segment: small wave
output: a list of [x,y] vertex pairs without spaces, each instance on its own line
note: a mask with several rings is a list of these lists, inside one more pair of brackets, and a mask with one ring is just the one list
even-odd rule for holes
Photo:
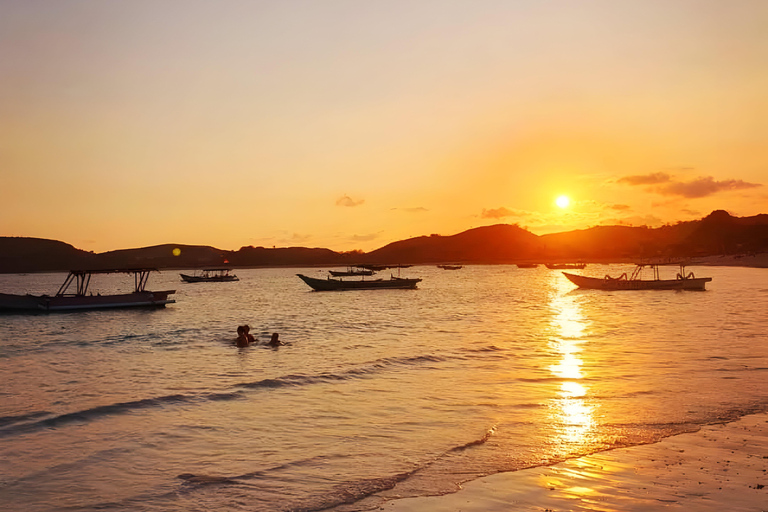
[[495,433],[496,427],[494,426],[487,431],[481,438],[471,441],[467,443],[450,449],[447,453],[456,452],[460,452],[472,447],[481,445],[487,442]]
[[425,363],[445,361],[445,357],[426,355],[401,358],[384,358],[345,371],[334,373],[308,374],[297,374],[237,384],[236,386],[249,389],[270,388],[276,388],[292,386],[299,386],[312,384],[347,380],[369,376],[392,367],[415,366]]
[[714,371],[723,372],[733,372],[754,371],[763,371],[768,370],[768,367],[752,367],[743,366],[735,368],[718,368]]
[[[449,449],[425,464],[408,471],[388,476],[351,481],[337,486],[328,494],[315,499],[310,503],[291,508],[294,512],[318,512],[340,506],[360,502],[378,493],[392,489],[399,483],[408,479],[417,473],[426,469],[447,456],[484,444],[494,435],[496,428],[494,425],[484,433],[480,438]],[[369,506],[363,509],[368,510]]]
[[22,423],[52,414],[42,411],[23,415],[0,418],[0,437],[31,432],[47,428],[55,428],[74,423],[85,423],[109,416],[124,414],[138,410],[199,401],[203,400],[218,401],[226,401],[242,398],[242,391],[193,394],[186,395],[178,394],[105,405],[74,412],[62,414],[29,423]]
[[51,413],[44,411],[39,411],[25,414],[8,416],[4,416],[0,417],[0,428],[16,423],[29,421],[38,418],[50,415]]
[[473,348],[466,348],[465,350],[468,352],[500,352],[507,351],[507,349],[493,345],[488,346]]
[[406,472],[384,477],[364,479],[344,483],[335,487],[331,492],[326,495],[321,497],[313,498],[310,503],[300,504],[291,508],[291,512],[318,512],[345,505],[353,504],[377,493],[392,489],[400,482],[405,480],[418,470]]
[[99,406],[84,410],[59,415],[35,422],[8,428],[0,429],[0,438],[11,434],[24,433],[46,428],[53,428],[76,422],[86,422],[106,416],[125,413],[130,411],[189,401],[197,397],[177,394],[139,400]]
[[[109,416],[124,414],[138,410],[204,401],[225,401],[241,399],[245,396],[241,390],[190,394],[176,394],[99,406],[79,411],[57,415],[36,421],[31,421],[44,416],[50,416],[49,412],[37,412],[16,416],[0,417],[0,437],[30,432],[48,428],[54,428],[74,423],[85,423]],[[253,382],[236,384],[235,388],[255,389],[271,389],[289,386],[297,386],[367,377],[375,373],[392,367],[417,365],[426,363],[444,361],[443,357],[428,355],[398,358],[385,358],[338,373],[326,373],[311,375],[288,375],[276,378],[264,379]]]
[[533,383],[552,383],[575,382],[587,382],[591,379],[586,378],[582,378],[578,379],[561,377],[543,377],[537,378],[519,377],[515,379],[520,382]]

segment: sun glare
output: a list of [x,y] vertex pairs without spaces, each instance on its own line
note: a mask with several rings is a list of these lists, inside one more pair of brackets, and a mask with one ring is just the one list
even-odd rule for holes
[[570,202],[569,198],[564,195],[560,195],[555,201],[556,205],[561,208],[565,208],[569,206]]

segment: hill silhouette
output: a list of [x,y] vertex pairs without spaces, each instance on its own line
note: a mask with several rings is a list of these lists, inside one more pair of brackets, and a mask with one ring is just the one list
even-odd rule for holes
[[368,262],[401,263],[415,264],[424,263],[436,263],[452,261],[470,263],[499,263],[532,258],[541,253],[542,245],[538,236],[515,225],[500,224],[476,228],[451,236],[430,235],[413,238],[392,243],[366,254],[364,259]]
[[71,269],[150,268],[246,267],[267,266],[339,266],[357,264],[428,264],[452,262],[461,263],[513,263],[525,261],[630,261],[643,258],[672,258],[768,252],[768,214],[749,217],[734,217],[721,209],[700,220],[683,222],[658,228],[617,226],[600,226],[587,229],[538,236],[516,225],[501,224],[475,228],[450,236],[433,235],[416,237],[391,243],[368,253],[359,251],[339,252],[321,248],[290,247],[286,248],[243,247],[236,251],[223,250],[208,246],[166,244],[142,248],[119,250],[96,254],[78,249],[64,242],[36,238],[0,237],[0,272],[66,271]]

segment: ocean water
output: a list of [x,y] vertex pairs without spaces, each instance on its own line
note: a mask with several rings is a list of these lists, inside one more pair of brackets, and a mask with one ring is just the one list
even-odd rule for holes
[[[240,282],[188,284],[167,270],[150,278],[148,289],[176,289],[176,303],[161,309],[0,316],[0,504],[8,511],[352,511],[373,509],[390,498],[451,492],[461,482],[487,474],[533,467],[609,448],[650,442],[708,424],[768,410],[768,270],[747,268],[691,267],[697,276],[713,276],[706,292],[650,291],[607,292],[576,290],[559,271],[498,266],[468,266],[456,272],[416,265],[402,274],[424,278],[418,289],[312,293],[294,274],[325,275],[324,269],[239,269]],[[0,292],[54,293],[64,274],[0,275]],[[233,346],[236,326],[249,323],[260,344],[240,349]],[[105,293],[116,289],[125,276],[96,276],[91,289]],[[581,272],[588,275],[620,274],[630,267],[591,265]],[[263,345],[275,331],[286,345],[273,349]]]

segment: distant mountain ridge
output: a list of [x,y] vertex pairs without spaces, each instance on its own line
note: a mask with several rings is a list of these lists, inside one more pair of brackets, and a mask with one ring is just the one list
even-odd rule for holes
[[208,246],[169,244],[99,253],[86,252],[61,241],[21,237],[0,237],[0,273],[48,271],[61,271],[73,269],[148,268],[244,267],[261,266],[338,266],[369,263],[387,264],[484,263],[513,263],[525,261],[627,261],[643,258],[671,258],[768,252],[768,214],[762,214],[750,217],[735,217],[722,210],[717,210],[700,220],[683,222],[658,228],[618,226],[599,226],[586,229],[538,236],[516,225],[502,224],[474,228],[451,236],[431,235],[397,241],[370,252],[336,252],[329,249],[297,247],[282,248],[244,247],[236,251],[223,250]]

